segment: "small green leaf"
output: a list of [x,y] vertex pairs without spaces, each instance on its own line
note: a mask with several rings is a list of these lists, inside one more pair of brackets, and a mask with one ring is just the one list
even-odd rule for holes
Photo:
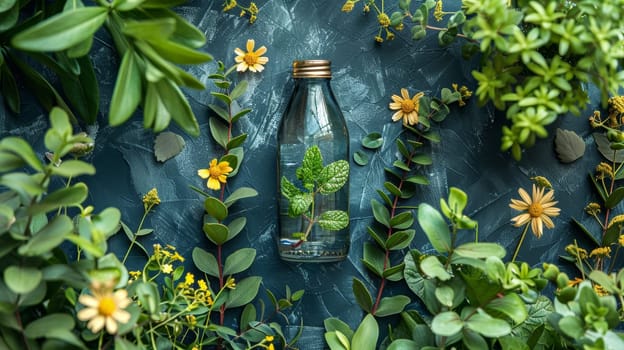
[[313,202],[313,198],[311,194],[307,193],[304,193],[293,196],[290,200],[288,211],[289,216],[296,217],[303,214],[308,211]]
[[28,51],[59,51],[67,49],[91,37],[102,25],[108,17],[108,8],[99,6],[88,6],[68,11],[62,12],[32,26],[17,34],[13,37],[12,44],[17,48]]
[[349,163],[344,160],[340,160],[335,162],[331,163],[323,168],[318,177],[319,187],[319,192],[322,194],[328,194],[333,193],[341,189],[345,185],[348,180],[349,174]]
[[377,343],[379,335],[379,327],[373,315],[367,314],[356,330],[351,341],[351,349],[364,350],[375,350],[377,346]]
[[429,181],[425,176],[419,175],[414,175],[409,177],[404,181],[410,182],[415,184],[428,185],[429,185]]
[[610,147],[610,143],[605,134],[595,132],[591,134],[594,138],[596,144],[599,151],[605,158],[611,162],[620,163],[624,162],[624,150],[619,150],[615,151]]
[[528,316],[528,312],[525,303],[518,294],[507,294],[501,298],[495,298],[485,306],[485,310],[488,311],[494,310],[507,316],[513,320],[515,324],[520,324],[526,320]]
[[433,332],[437,335],[444,336],[453,336],[461,331],[464,325],[464,323],[456,312],[451,311],[447,311],[436,315],[433,319],[431,324],[431,328]]
[[389,297],[384,297],[380,300],[379,305],[375,313],[375,316],[382,317],[399,314],[404,310],[407,305],[411,302],[410,298],[404,295],[396,295]]
[[318,222],[319,226],[325,230],[332,231],[336,231],[341,230],[345,228],[349,225],[349,216],[347,212],[339,210],[332,210],[330,211],[326,211],[322,213],[319,216]]
[[400,229],[398,230],[406,229],[412,226],[414,219],[413,215],[411,211],[404,211],[395,216],[391,218],[390,222],[390,226],[395,229]]
[[26,256],[35,256],[44,254],[49,252],[63,242],[67,236],[71,234],[73,230],[73,224],[70,218],[64,215],[60,215],[51,220],[49,223],[40,230],[34,233],[31,239],[24,245],[18,249],[19,254]]
[[46,338],[50,337],[55,333],[62,330],[69,331],[73,330],[75,323],[73,318],[69,314],[53,313],[44,316],[28,324],[23,332],[25,336],[31,339],[42,338]]
[[352,288],[355,299],[358,304],[364,311],[369,312],[372,310],[373,302],[372,297],[370,293],[362,281],[355,277],[353,277]]
[[390,214],[387,208],[376,200],[372,198],[371,203],[371,205],[375,219],[380,223],[389,228],[390,227]]
[[34,152],[30,144],[21,138],[13,136],[8,136],[1,139],[0,142],[0,150],[7,151],[11,152],[18,156],[36,171],[43,171],[43,165],[39,159]]
[[352,329],[350,328],[348,324],[338,318],[334,317],[329,317],[324,320],[324,324],[325,330],[329,332],[334,331],[338,331],[350,339],[354,333]]
[[248,187],[240,187],[233,192],[224,200],[224,204],[228,207],[229,207],[237,201],[242,199],[255,197],[259,194],[258,193],[255,189]]
[[397,231],[395,232],[386,240],[385,245],[386,249],[393,250],[398,250],[406,248],[409,246],[413,239],[416,231],[409,229],[411,230]]
[[472,258],[483,259],[493,256],[500,258],[502,258],[505,256],[506,252],[505,248],[500,245],[496,243],[486,242],[469,242],[459,246],[455,249],[455,253],[461,256],[466,257]]
[[194,247],[192,254],[192,258],[195,265],[199,270],[211,276],[215,277],[219,277],[219,268],[217,260],[213,254],[199,247]]
[[245,226],[246,224],[246,219],[243,215],[243,217],[239,217],[231,221],[227,226],[229,231],[228,234],[228,241],[235,237],[240,233]]
[[583,139],[573,131],[557,128],[555,139],[555,150],[560,161],[564,163],[571,163],[583,156],[585,152],[585,143]]
[[391,182],[388,181],[384,182],[384,186],[392,195],[400,197],[402,196],[402,193],[400,189],[395,185]]
[[624,187],[618,187],[608,196],[605,202],[605,206],[607,209],[611,209],[618,205],[624,198]]
[[441,263],[436,256],[428,256],[420,262],[420,267],[424,273],[430,277],[437,278],[442,281],[447,281],[452,277],[444,267]]
[[231,100],[235,100],[242,96],[245,92],[246,91],[248,86],[248,82],[245,80],[241,80],[234,88],[231,92],[230,95]]
[[423,165],[430,165],[434,162],[429,154],[420,153],[422,154],[417,154],[412,158],[412,162],[416,164]]
[[168,131],[166,131],[159,134],[156,138],[154,144],[154,152],[157,161],[164,162],[169,159],[174,157],[180,153],[181,153],[185,146],[185,142],[182,136],[175,133]]
[[11,265],[4,270],[4,281],[11,291],[18,294],[27,294],[34,290],[40,283],[42,279],[42,273],[40,270],[33,267]]
[[60,176],[67,178],[77,177],[81,175],[94,175],[96,171],[94,166],[86,162],[75,159],[71,159],[62,162],[58,167],[52,167],[52,174]]
[[383,139],[381,134],[377,132],[373,132],[365,136],[362,140],[362,145],[366,148],[372,149],[376,149],[382,146],[383,144]]
[[203,225],[203,230],[207,237],[212,242],[217,245],[221,245],[227,241],[229,231],[228,227],[222,224],[216,223],[207,223]]
[[360,150],[358,150],[353,154],[353,158],[355,163],[361,166],[368,164],[369,160],[369,158],[367,154]]
[[228,128],[224,125],[215,118],[210,118],[209,121],[210,131],[213,138],[218,144],[227,149],[228,139]]
[[237,250],[226,258],[225,263],[223,269],[223,275],[232,275],[244,271],[250,267],[253,263],[256,255],[256,250],[252,248],[242,248]]
[[469,318],[465,321],[466,326],[470,329],[486,337],[495,338],[501,337],[510,334],[511,330],[511,326],[505,321],[500,319],[494,318],[484,313],[475,313]]
[[127,50],[124,54],[120,65],[113,93],[110,104],[109,117],[109,123],[113,126],[118,126],[128,120],[137,108],[141,101],[142,95],[142,88],[143,84],[139,67],[136,61],[135,53],[131,50]]
[[226,205],[218,199],[210,196],[205,199],[204,206],[207,213],[214,218],[219,221],[223,221],[228,215],[228,209]]
[[453,306],[453,302],[455,297],[454,289],[447,285],[441,285],[435,289],[435,296],[440,303],[441,304],[447,307],[451,308]]
[[63,207],[70,207],[79,205],[87,198],[88,192],[87,186],[83,183],[76,183],[75,185],[62,188],[51,193],[47,196],[43,198],[40,202],[33,205],[29,208],[29,213],[36,214],[47,212]]
[[233,138],[227,143],[225,148],[228,150],[238,147],[242,145],[246,139],[248,135],[244,133],[242,134],[237,136]]
[[450,251],[451,247],[451,235],[447,224],[440,213],[434,208],[428,204],[424,203],[418,207],[418,221],[433,247],[440,253],[445,253]]

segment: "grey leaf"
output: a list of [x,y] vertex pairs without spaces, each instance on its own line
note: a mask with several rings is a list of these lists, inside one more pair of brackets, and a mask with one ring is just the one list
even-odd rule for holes
[[624,150],[618,150],[616,151],[610,148],[610,143],[605,134],[595,132],[592,134],[595,140],[597,147],[599,151],[605,158],[611,162],[620,163],[624,162]]
[[180,153],[183,149],[185,145],[184,139],[179,135],[172,132],[167,131],[161,133],[156,137],[154,147],[154,151],[157,161],[164,162]]
[[583,156],[585,151],[585,144],[584,140],[573,131],[560,129],[558,128],[556,131],[555,142],[555,150],[561,162],[565,163],[569,163],[573,162]]

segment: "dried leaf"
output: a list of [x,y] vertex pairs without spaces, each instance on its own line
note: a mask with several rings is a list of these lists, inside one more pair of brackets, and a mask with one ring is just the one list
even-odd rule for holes
[[585,151],[585,144],[584,140],[573,131],[565,130],[559,128],[556,130],[555,143],[555,150],[561,162],[565,163],[569,163],[573,162],[583,156]]
[[179,135],[172,132],[167,131],[161,133],[156,137],[154,147],[154,151],[157,161],[164,162],[180,153],[183,149],[185,145],[184,139]]
[[599,151],[608,161],[613,162],[620,163],[624,162],[624,150],[618,150],[616,151],[610,148],[610,143],[605,134],[595,132],[597,133],[592,134],[596,143],[597,147]]

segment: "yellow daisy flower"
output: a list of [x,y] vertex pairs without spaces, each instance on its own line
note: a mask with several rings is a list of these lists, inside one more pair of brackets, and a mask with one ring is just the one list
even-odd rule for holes
[[207,184],[207,188],[215,190],[221,190],[221,183],[225,184],[227,175],[234,170],[227,161],[218,162],[216,158],[210,162],[208,169],[199,169],[197,173],[203,179],[208,179]]
[[173,266],[170,264],[163,264],[161,267],[161,271],[166,274],[170,274],[173,270]]
[[511,199],[510,207],[516,210],[525,212],[513,218],[514,226],[519,227],[530,222],[532,231],[537,238],[541,238],[544,224],[548,228],[554,228],[554,224],[551,218],[559,215],[560,209],[555,207],[558,202],[553,200],[555,191],[551,190],[544,195],[545,188],[539,188],[533,183],[532,190],[532,197],[523,189],[519,187],[518,192],[523,200]]
[[237,55],[235,58],[235,62],[239,64],[237,66],[237,71],[244,72],[248,69],[252,72],[260,72],[264,69],[264,65],[269,61],[268,57],[261,56],[267,52],[267,48],[264,46],[260,47],[258,50],[254,51],[255,43],[254,39],[248,39],[246,46],[247,52],[245,52],[239,48],[237,48],[234,50]]
[[395,122],[403,119],[403,125],[414,125],[418,124],[418,119],[419,101],[422,96],[424,96],[424,92],[420,92],[410,98],[408,90],[402,87],[401,92],[401,96],[395,95],[391,97],[393,101],[389,104],[389,108],[392,110],[398,111],[393,114],[392,119]]
[[117,333],[118,327],[118,323],[126,323],[130,320],[131,314],[124,309],[131,304],[131,299],[128,298],[127,290],[121,289],[113,292],[115,282],[105,283],[94,281],[90,288],[92,295],[84,294],[80,295],[78,301],[86,307],[82,309],[77,313],[78,319],[82,321],[88,321],[87,326],[93,333],[97,333],[105,327],[107,332],[111,334]]

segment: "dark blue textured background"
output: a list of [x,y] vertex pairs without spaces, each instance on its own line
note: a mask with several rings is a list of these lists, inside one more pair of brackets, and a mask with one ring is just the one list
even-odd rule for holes
[[[249,245],[257,250],[257,259],[248,274],[263,276],[263,286],[281,295],[286,283],[294,290],[305,288],[306,294],[288,317],[297,325],[301,316],[306,324],[305,339],[298,344],[303,349],[322,349],[322,321],[335,315],[355,328],[363,316],[351,292],[352,277],[357,277],[373,288],[379,283],[361,264],[363,242],[369,239],[366,228],[372,221],[370,202],[384,183],[383,170],[397,158],[393,140],[402,132],[400,123],[391,123],[390,96],[406,86],[412,94],[422,90],[429,95],[439,95],[441,89],[454,82],[476,89],[475,82],[470,73],[476,62],[467,62],[460,57],[458,44],[443,48],[438,45],[436,32],[419,42],[412,42],[407,29],[393,41],[378,45],[373,39],[377,32],[375,14],[361,15],[359,6],[351,15],[340,12],[342,1],[259,1],[260,15],[254,26],[237,16],[238,12],[222,14],[220,1],[193,1],[178,9],[181,14],[205,33],[208,40],[205,50],[228,66],[233,64],[235,47],[244,48],[248,38],[256,39],[256,47],[266,45],[270,60],[262,74],[245,73],[240,76],[251,81],[249,90],[240,103],[254,110],[238,124],[240,131],[250,134],[244,146],[246,153],[241,172],[227,183],[230,189],[247,186],[257,189],[260,196],[239,202],[231,216],[244,215],[248,218],[247,227],[225,251]],[[549,128],[551,137],[541,140],[524,154],[521,162],[512,161],[510,155],[499,151],[502,118],[490,106],[480,107],[472,101],[462,109],[453,106],[451,115],[438,127],[443,141],[428,148],[435,163],[421,171],[430,178],[431,185],[419,188],[419,194],[405,205],[427,202],[437,207],[439,197],[446,196],[450,185],[462,188],[470,198],[467,214],[479,221],[480,240],[500,242],[512,253],[521,231],[509,223],[516,213],[508,207],[510,198],[518,198],[517,187],[530,188],[530,176],[541,175],[548,177],[554,186],[562,215],[555,219],[556,228],[545,232],[541,241],[529,234],[518,259],[535,265],[545,262],[556,262],[564,247],[580,234],[570,223],[571,217],[584,218],[583,207],[593,199],[586,174],[594,168],[598,157],[586,119],[595,106],[591,106],[581,117],[565,116]],[[291,90],[290,67],[294,59],[322,58],[331,60],[334,74],[332,85],[348,123],[352,151],[360,150],[360,139],[370,132],[381,132],[386,142],[378,152],[371,152],[371,162],[363,168],[352,163],[351,190],[351,222],[352,246],[348,259],[340,263],[303,265],[279,261],[274,240],[277,227],[275,161],[277,128]],[[147,219],[145,227],[154,229],[154,234],[142,239],[143,244],[166,243],[174,245],[189,261],[194,246],[212,249],[201,230],[203,200],[188,187],[206,185],[195,173],[221,154],[209,135],[207,105],[214,102],[209,92],[214,89],[207,77],[215,70],[215,62],[188,68],[209,87],[204,91],[186,91],[201,126],[201,135],[197,138],[185,136],[186,146],[182,153],[163,164],[156,161],[152,151],[154,134],[143,129],[140,115],[118,128],[111,128],[105,120],[119,62],[106,33],[102,31],[92,54],[101,89],[101,115],[99,124],[85,129],[95,140],[96,148],[90,159],[97,168],[97,175],[85,179],[91,191],[88,201],[99,211],[109,206],[119,207],[124,222],[135,229],[142,213],[141,196],[153,187],[158,189],[162,203]],[[36,104],[29,102],[22,105],[23,115],[12,116],[0,105],[1,135],[22,135],[35,144],[43,156],[43,134],[47,127],[47,114]],[[586,156],[572,164],[560,164],[553,151],[553,139],[556,127],[574,130],[586,140]],[[419,227],[412,246],[426,252],[431,249]],[[127,245],[126,237],[120,234],[112,240],[113,248],[123,254]],[[143,257],[137,251],[130,259],[131,264],[140,265]],[[403,287],[391,284],[386,295],[401,292]],[[172,125],[171,131],[182,133]]]

